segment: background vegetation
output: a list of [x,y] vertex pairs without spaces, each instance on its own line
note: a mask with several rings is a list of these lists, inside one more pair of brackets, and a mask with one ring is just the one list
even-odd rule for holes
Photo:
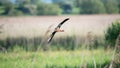
[[[43,41],[43,37],[41,36],[34,36],[29,38],[26,36],[19,36],[15,35],[18,32],[15,33],[18,30],[14,30],[15,28],[12,28],[13,26],[16,27],[15,26],[22,30],[20,26],[19,26],[22,22],[26,23],[26,21],[17,21],[17,23],[20,23],[19,25],[15,24],[10,25],[9,22],[12,22],[13,19],[7,19],[7,17],[0,17],[4,19],[0,19],[4,23],[0,24],[0,68],[51,68],[119,68],[120,66],[120,37],[117,36],[120,34],[120,19],[119,19],[115,21],[106,29],[104,34],[102,36],[96,35],[95,36],[92,32],[88,32],[85,37],[74,34],[74,29],[73,31],[73,35],[69,35],[56,38],[54,38],[50,44],[44,43]],[[50,4],[45,1],[41,0],[0,0],[0,16],[31,16],[52,15],[61,15],[65,14],[68,15],[89,14],[119,14],[120,12],[120,0],[51,0]],[[10,29],[5,31],[8,36],[3,39],[1,38],[2,34],[5,34],[4,31],[4,25],[5,21],[8,24],[5,24],[5,28]],[[18,37],[11,36],[10,37],[9,32],[12,32],[15,34],[12,34]],[[88,30],[93,27],[87,25],[88,29],[87,27]],[[13,30],[9,31],[11,29],[7,28],[9,25]],[[23,33],[29,33],[29,28],[27,32],[23,31]],[[101,26],[98,24],[96,24],[92,26]],[[104,21],[108,21],[104,19],[99,21],[101,22],[100,23],[104,20]],[[93,19],[89,17],[89,20],[95,20]],[[102,25],[106,25],[106,23],[102,23]],[[33,25],[34,20],[33,19],[32,24]],[[31,27],[33,27],[31,25],[27,25]],[[35,29],[31,31],[35,32]],[[81,18],[81,19],[85,19],[86,17],[85,18]],[[28,19],[32,19],[34,18],[30,18]],[[24,20],[26,19],[22,19],[20,20]],[[82,25],[86,25],[84,24],[82,23]],[[7,32],[9,30],[8,35]],[[15,19],[18,20],[16,17]],[[46,20],[46,19],[47,18],[43,19]],[[96,23],[96,22],[97,21],[93,22]],[[79,25],[78,28],[80,28]],[[117,43],[116,41],[117,38]]]
[[119,14],[120,12],[120,0],[73,0],[75,1],[71,0],[51,0],[51,3],[47,3],[40,0],[0,0],[0,15],[5,15],[5,16],[7,15],[12,16],[27,15],[55,15],[70,14]]
[[120,20],[116,20],[118,21],[113,22],[108,28],[105,35],[106,42],[110,44],[108,45],[111,45],[113,48],[115,46],[116,40],[118,36],[120,33]]
[[[87,48],[92,49],[96,49],[100,47],[101,49],[101,47],[104,48],[108,47],[113,48],[115,47],[115,42],[120,32],[120,19],[119,19],[115,21],[110,25],[109,26],[105,32],[105,34],[101,36],[97,35],[92,35],[92,33],[91,32],[86,35],[86,37],[83,36],[79,36],[74,34],[71,36],[60,37],[58,38],[54,38],[52,41],[49,45],[45,45],[47,44],[45,42],[44,45],[42,40],[45,39],[41,36],[34,36],[30,38],[24,36],[12,37],[9,36],[4,39],[0,39],[0,47],[2,47],[9,51],[14,51],[14,49],[19,48],[26,51],[36,51],[38,47],[39,48],[40,46],[40,50],[44,50],[44,46],[49,46],[47,48],[54,51],[55,50],[78,50],[83,48],[83,49],[87,47]],[[1,31],[1,35],[2,33],[2,27],[0,29]]]

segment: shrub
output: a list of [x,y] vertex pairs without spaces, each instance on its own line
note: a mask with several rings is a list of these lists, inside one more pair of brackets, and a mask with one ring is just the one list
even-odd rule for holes
[[15,9],[11,10],[8,14],[10,16],[19,16],[23,15],[23,12],[18,10],[13,10]]
[[113,48],[115,44],[115,40],[116,41],[118,34],[119,36],[120,30],[120,19],[116,21],[112,23],[113,24],[109,26],[105,34],[105,38],[106,42],[112,46]]

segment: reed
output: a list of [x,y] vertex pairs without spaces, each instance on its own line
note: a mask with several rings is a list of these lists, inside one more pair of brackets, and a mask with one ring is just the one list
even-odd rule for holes
[[114,50],[111,62],[109,68],[118,68],[120,65],[120,60],[119,55],[120,57],[120,32],[116,40]]

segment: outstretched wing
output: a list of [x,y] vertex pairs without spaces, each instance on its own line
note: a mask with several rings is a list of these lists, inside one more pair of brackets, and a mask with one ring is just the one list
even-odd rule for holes
[[50,43],[56,32],[55,30],[51,35],[47,41],[49,42],[47,43]]
[[62,25],[64,23],[68,20],[70,19],[68,18],[64,20],[59,24],[58,25],[56,28],[60,28]]
[[45,32],[45,36],[47,36],[50,31],[50,30],[53,25],[51,25],[47,28],[49,29]]

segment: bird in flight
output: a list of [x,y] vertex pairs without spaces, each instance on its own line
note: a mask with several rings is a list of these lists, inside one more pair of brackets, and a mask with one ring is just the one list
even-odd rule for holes
[[[55,27],[55,28],[51,34],[50,35],[48,39],[47,40],[48,43],[50,43],[57,31],[58,32],[64,32],[64,30],[61,30],[60,27],[68,20],[70,19],[68,18],[66,18],[66,19],[62,21],[62,22],[57,25],[57,27]],[[50,28],[54,25],[51,25],[48,29],[46,33],[46,35],[50,32]]]

